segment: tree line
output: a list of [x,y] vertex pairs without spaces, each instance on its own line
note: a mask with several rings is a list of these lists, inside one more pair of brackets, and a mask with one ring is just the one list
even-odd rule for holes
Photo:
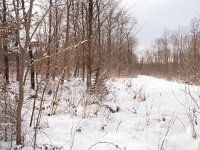
[[144,52],[140,59],[139,68],[140,72],[147,74],[159,75],[164,76],[168,78],[176,78],[181,79],[190,83],[200,84],[200,76],[199,72],[200,58],[200,18],[194,18],[188,27],[182,27],[173,32],[165,30],[161,37],[157,38],[154,43],[151,49]]

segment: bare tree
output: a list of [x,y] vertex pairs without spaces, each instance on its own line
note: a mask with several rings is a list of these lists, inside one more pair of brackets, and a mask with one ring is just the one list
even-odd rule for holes
[[[16,122],[16,145],[21,145],[22,143],[22,108],[24,100],[24,84],[23,86],[24,74],[25,68],[26,54],[29,47],[30,41],[30,34],[31,22],[33,7],[34,0],[30,0],[29,8],[26,17],[26,21],[27,19],[25,26],[25,40],[24,47],[21,47],[20,50],[19,56],[20,60],[19,62],[20,66],[19,77],[19,97],[17,105]],[[24,5],[24,1],[22,0],[22,4]],[[16,16],[17,19],[19,19],[19,16]]]

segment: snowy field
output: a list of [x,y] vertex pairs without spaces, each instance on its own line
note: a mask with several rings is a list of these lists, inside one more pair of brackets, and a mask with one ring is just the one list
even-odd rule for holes
[[[48,110],[43,111],[37,138],[37,149],[44,149],[48,146],[48,150],[53,149],[74,150],[131,150],[199,150],[199,138],[200,134],[199,125],[198,114],[192,115],[191,110],[195,108],[191,99],[192,95],[196,96],[198,93],[198,87],[192,86],[187,86],[183,84],[147,76],[139,76],[130,80],[129,78],[112,79],[107,82],[107,86],[109,90],[109,94],[106,96],[106,100],[100,105],[94,104],[83,107],[80,100],[84,98],[84,92],[85,88],[82,83],[81,80],[77,79],[71,81],[67,81],[60,89],[59,97],[60,101],[55,115],[49,115]],[[25,142],[26,144],[24,148],[26,150],[32,149],[33,131],[25,123],[24,128],[26,135]],[[32,102],[26,102],[25,107],[24,122],[29,122],[30,118],[30,113],[27,111]],[[5,143],[0,142],[0,149],[6,149]],[[195,140],[192,136],[193,128],[196,132],[197,137]],[[46,96],[45,104],[48,105],[48,102],[51,98],[51,96]],[[190,94],[187,93],[191,90]]]

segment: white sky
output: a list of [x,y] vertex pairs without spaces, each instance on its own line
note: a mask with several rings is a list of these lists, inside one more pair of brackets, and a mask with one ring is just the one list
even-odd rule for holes
[[190,20],[194,17],[200,17],[200,0],[122,0],[124,4],[128,7],[136,18],[138,22],[137,28],[139,29],[142,28],[140,32],[139,32],[137,36],[139,44],[138,46],[138,50],[142,51],[151,47],[153,42],[155,38],[159,37],[164,31],[165,29],[172,30],[172,31],[177,29],[182,26],[186,26],[190,24]]

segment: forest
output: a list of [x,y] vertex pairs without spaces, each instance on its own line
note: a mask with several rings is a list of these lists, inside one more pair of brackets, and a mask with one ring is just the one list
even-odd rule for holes
[[0,132],[0,150],[101,150],[131,150],[135,149],[146,150],[200,150],[200,128],[199,124],[200,114],[200,90],[199,86],[200,82],[200,21],[199,17],[193,17],[187,27],[181,27],[174,31],[165,29],[161,35],[156,38],[150,47],[139,54],[138,49],[139,43],[137,37],[140,31],[137,18],[120,0],[20,0],[0,0]]

